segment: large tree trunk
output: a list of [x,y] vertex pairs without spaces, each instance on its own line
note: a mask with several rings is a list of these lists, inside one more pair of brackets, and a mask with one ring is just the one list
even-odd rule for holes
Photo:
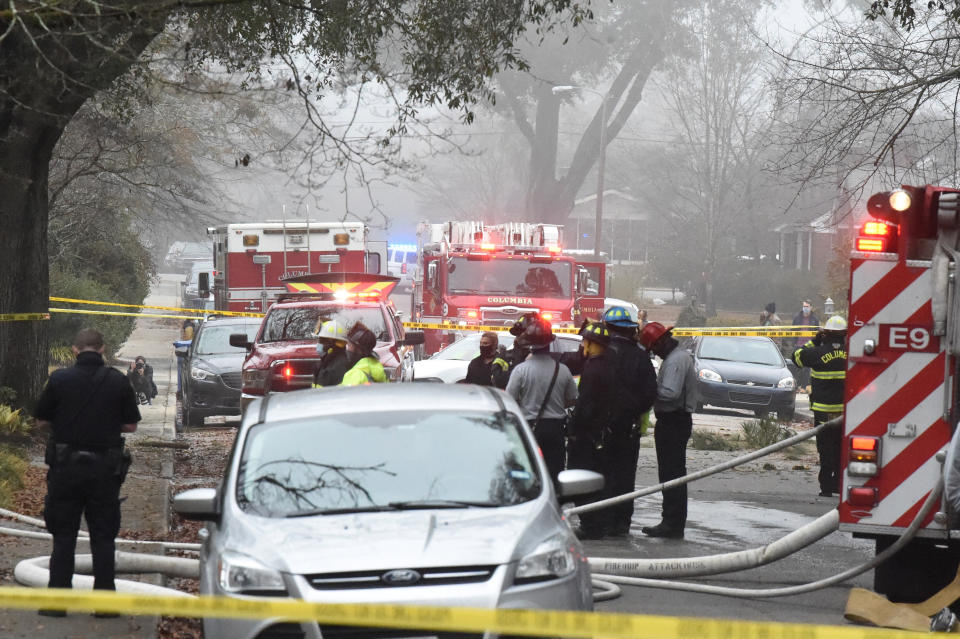
[[[49,284],[48,280],[47,235],[48,204],[47,179],[52,150],[62,131],[60,127],[42,121],[46,118],[34,112],[11,106],[8,102],[0,115],[0,192],[0,230],[0,253],[5,263],[0,272],[0,313],[46,312],[48,306]],[[0,386],[13,387],[22,402],[37,396],[46,377],[48,337],[44,321],[25,321],[0,322]]]
[[[86,100],[127,71],[163,27],[168,9],[144,16],[132,14],[116,15],[101,20],[93,17],[44,24],[33,20],[22,20],[0,40],[0,256],[5,264],[0,269],[0,314],[47,311],[49,291],[47,243],[49,162],[55,146],[68,123]],[[17,392],[20,404],[35,399],[47,376],[48,356],[48,332],[44,321],[0,322],[0,386],[9,386]]]

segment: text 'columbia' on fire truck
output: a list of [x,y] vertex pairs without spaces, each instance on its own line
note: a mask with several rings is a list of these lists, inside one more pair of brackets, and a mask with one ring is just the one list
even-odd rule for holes
[[[841,456],[843,483],[839,506],[840,529],[875,540],[878,553],[891,546],[915,519],[942,473],[945,450],[958,420],[958,372],[960,349],[960,293],[955,282],[960,245],[959,191],[945,188],[904,186],[896,191],[874,194],[867,204],[872,219],[862,226],[851,257],[848,332],[848,361],[845,382],[844,433]],[[951,517],[942,500],[924,520],[916,536],[907,545],[875,569],[874,589],[895,601],[922,601],[954,578],[960,555],[960,531],[951,530]]]
[[582,261],[563,253],[561,225],[515,222],[490,225],[477,221],[451,221],[444,223],[421,222],[418,227],[418,260],[412,297],[412,312],[417,321],[449,325],[450,329],[427,330],[427,353],[437,351],[444,343],[453,340],[457,327],[510,325],[526,312],[536,311],[557,326],[576,326],[586,317],[598,317],[602,311],[605,293],[605,263]]
[[265,222],[240,223],[208,228],[207,233],[213,238],[214,274],[213,290],[216,310],[263,312],[279,295],[286,292],[285,282],[298,277],[335,272],[354,273],[380,273],[386,270],[386,242],[368,242],[366,225],[358,222],[318,222],[307,220],[286,220]]

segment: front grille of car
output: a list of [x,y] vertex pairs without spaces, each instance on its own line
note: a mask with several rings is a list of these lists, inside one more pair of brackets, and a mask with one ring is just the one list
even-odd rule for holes
[[295,623],[286,622],[271,625],[256,635],[256,639],[303,639],[307,636],[299,623]]
[[324,639],[402,639],[416,637],[435,637],[439,639],[480,639],[484,636],[480,634],[430,631],[431,630],[403,629],[331,625],[321,625],[320,630]]
[[239,390],[242,385],[242,372],[236,372],[222,373],[220,376],[225,385],[230,388]]
[[768,405],[770,402],[770,397],[766,395],[762,395],[742,393],[730,392],[729,397],[731,402],[755,405]]
[[387,583],[382,576],[395,571],[386,570],[334,573],[324,573],[304,576],[314,589],[321,590],[361,589],[370,588],[444,585],[485,582],[490,579],[496,568],[495,566],[467,566],[422,568],[414,569],[420,576],[417,581],[406,583]]
[[731,384],[750,386],[761,388],[770,388],[774,387],[774,383],[768,383],[758,382],[750,380],[740,380],[728,379],[727,382]]

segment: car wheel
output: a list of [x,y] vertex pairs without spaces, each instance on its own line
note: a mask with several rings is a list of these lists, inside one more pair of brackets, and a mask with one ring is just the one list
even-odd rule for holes
[[754,412],[755,416],[759,419],[762,419],[766,417],[769,413],[770,412],[766,409],[755,409]]
[[791,407],[784,409],[778,410],[777,413],[778,419],[784,421],[792,421],[794,417],[795,413],[795,409],[792,405]]

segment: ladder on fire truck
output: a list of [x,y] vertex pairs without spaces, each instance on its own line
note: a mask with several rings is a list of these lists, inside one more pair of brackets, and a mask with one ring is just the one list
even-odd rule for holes
[[[302,268],[306,270],[303,274],[308,275],[312,274],[310,240],[311,232],[310,225],[309,206],[307,210],[305,221],[306,251],[306,264],[293,264],[295,265],[288,264],[288,232],[285,211],[286,207],[284,203],[282,206],[282,214],[281,218],[283,243],[283,274],[289,273],[291,268]],[[298,235],[291,235],[291,244],[292,242],[292,237],[296,237]],[[298,247],[294,252],[299,253]]]

